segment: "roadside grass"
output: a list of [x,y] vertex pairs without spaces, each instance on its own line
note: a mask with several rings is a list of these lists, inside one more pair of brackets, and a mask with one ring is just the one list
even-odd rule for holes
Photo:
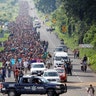
[[8,40],[9,33],[5,33],[3,38],[0,38],[0,42],[4,42],[4,41]]
[[[59,39],[63,39],[64,40],[64,44],[68,46],[68,49],[69,47],[71,51],[72,49],[72,51],[77,48],[79,49],[80,53],[80,59],[82,59],[85,54],[88,56],[88,64],[91,69],[95,72],[96,72],[96,50],[95,50],[91,48],[80,48],[77,42],[78,38],[78,37],[71,36],[70,38],[67,33],[68,32],[64,33],[60,32],[59,28],[56,26],[55,25],[55,29],[54,34],[55,32],[56,36],[57,34]],[[46,24],[46,26],[50,26],[52,24],[50,20],[49,22],[44,23]],[[44,18],[43,19],[44,21]]]
[[0,51],[4,50],[4,47],[0,47]]
[[46,26],[49,26],[50,28],[51,24],[48,20],[48,22],[46,22]]
[[88,64],[91,69],[95,72],[96,72],[96,50],[92,48],[80,48],[76,41],[77,39],[76,40],[77,36],[76,38],[72,37],[70,37],[66,34],[68,33],[64,33],[64,34],[60,32],[60,31],[56,26],[56,30],[55,30],[58,35],[58,36],[59,39],[63,39],[64,40],[64,44],[68,46],[68,49],[69,47],[71,51],[72,49],[72,51],[77,48],[79,49],[80,53],[80,58],[81,60],[84,56],[86,54],[88,58]]
[[73,38],[68,38],[68,36],[64,36],[63,39],[64,37],[65,43],[72,51],[76,48],[78,48],[80,52],[80,58],[81,60],[84,56],[86,54],[89,60],[88,61],[90,67],[95,73],[96,71],[96,58],[95,60],[96,56],[96,50],[95,50],[91,48],[92,49],[88,48],[81,48],[75,43]]
[[[4,41],[8,40],[9,34],[10,33],[5,33],[3,38],[0,38],[0,42],[4,42]],[[4,50],[4,47],[0,47],[0,51]]]

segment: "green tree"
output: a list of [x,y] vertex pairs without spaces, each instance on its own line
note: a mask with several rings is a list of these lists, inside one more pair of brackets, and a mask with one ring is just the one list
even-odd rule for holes
[[53,12],[56,8],[56,4],[55,6],[56,0],[36,0],[35,3],[36,6],[38,10],[44,13],[48,13]]

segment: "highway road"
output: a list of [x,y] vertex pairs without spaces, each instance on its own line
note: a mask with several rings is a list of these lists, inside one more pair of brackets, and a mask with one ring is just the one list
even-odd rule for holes
[[[75,59],[73,58],[73,54],[71,50],[70,49],[68,50],[69,56],[73,61],[72,64],[73,65],[73,69],[72,74],[73,74],[72,76],[68,76],[68,80],[67,84],[68,88],[68,92],[64,94],[60,95],[61,96],[88,96],[87,89],[90,84],[92,84],[94,87],[96,91],[96,74],[94,72],[93,73],[89,67],[88,66],[87,72],[82,72],[80,69],[81,64],[80,66],[80,64],[81,60],[79,59]],[[42,24],[41,28],[39,30],[40,34],[40,38],[41,40],[45,40],[49,42],[49,46],[48,51],[52,53],[55,47],[59,45],[60,45],[60,41],[56,36],[53,31],[52,33],[51,33],[46,31],[46,25],[43,24],[41,19],[41,24]],[[27,0],[29,3],[30,8],[29,9],[29,15],[32,16],[38,16],[37,12],[32,1],[33,0],[29,1],[31,0]],[[12,77],[10,78],[6,78],[6,81],[14,81],[14,78]],[[41,95],[28,95],[28,96],[39,96]],[[26,95],[25,93],[25,95],[20,95],[23,96],[27,96],[27,93]],[[1,95],[0,93],[0,96],[4,96],[5,95]],[[31,11],[31,8],[35,8],[33,9]],[[48,96],[46,95],[42,95],[43,96]],[[95,95],[96,96],[96,92]]]

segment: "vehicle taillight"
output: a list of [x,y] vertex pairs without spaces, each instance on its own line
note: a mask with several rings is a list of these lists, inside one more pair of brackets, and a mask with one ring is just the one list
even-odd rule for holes
[[0,89],[4,88],[3,87],[3,84],[1,82],[0,84]]

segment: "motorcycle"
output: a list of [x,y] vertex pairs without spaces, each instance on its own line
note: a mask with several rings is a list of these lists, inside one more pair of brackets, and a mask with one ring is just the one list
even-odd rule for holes
[[81,65],[81,70],[84,72],[86,72],[87,68],[87,62],[82,62]]

